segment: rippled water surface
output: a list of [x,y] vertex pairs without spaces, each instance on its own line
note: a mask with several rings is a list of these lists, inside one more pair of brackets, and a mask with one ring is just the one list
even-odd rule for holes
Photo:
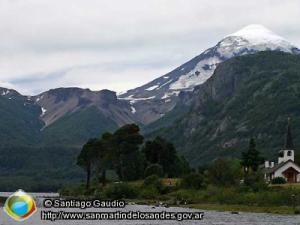
[[[300,225],[300,216],[284,216],[268,214],[242,213],[236,215],[228,212],[224,212],[204,211],[204,219],[201,221],[183,221],[179,222],[175,221],[111,221],[57,221],[53,222],[49,221],[41,221],[40,217],[41,213],[41,207],[33,216],[27,220],[23,222],[16,222],[14,221],[4,213],[2,209],[0,211],[0,225],[13,225],[17,224],[36,225],[48,224],[61,225],[77,225],[81,224],[92,225],[96,224],[111,225],[117,224],[120,225],[143,225],[172,225],[183,224],[192,225],[196,224],[203,225],[267,225]],[[191,212],[200,210],[185,209],[179,208],[164,208],[160,207],[156,208],[152,208],[151,206],[146,206],[130,205],[121,210],[132,211],[170,211],[174,212],[179,211],[181,212],[186,211]],[[45,196],[45,194],[34,194],[38,203],[40,197]],[[87,211],[104,211],[104,209],[90,209]],[[67,211],[77,211],[74,209],[70,209]],[[2,192],[2,196],[8,196],[8,194],[3,194]],[[105,209],[105,211],[110,211],[111,210]],[[51,195],[55,197],[55,194]]]

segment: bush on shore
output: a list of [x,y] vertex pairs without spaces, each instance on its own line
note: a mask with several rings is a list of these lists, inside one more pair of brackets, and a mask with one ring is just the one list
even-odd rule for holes
[[286,180],[284,178],[280,177],[276,177],[272,179],[271,183],[274,184],[285,184],[286,182]]

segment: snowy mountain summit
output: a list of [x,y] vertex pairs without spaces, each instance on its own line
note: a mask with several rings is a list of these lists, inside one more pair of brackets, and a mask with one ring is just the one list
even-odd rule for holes
[[253,25],[246,26],[246,27],[236,32],[225,37],[226,38],[221,41],[224,42],[228,41],[228,39],[240,39],[244,41],[240,43],[241,48],[242,47],[246,47],[248,48],[262,51],[267,50],[276,50],[293,53],[296,53],[297,50],[299,54],[299,49],[282,37],[276,34],[262,25],[253,24]]
[[215,69],[217,64],[233,57],[267,50],[280,51],[292,53],[300,53],[299,49],[294,46],[283,38],[277,35],[268,29],[261,25],[250,25],[234,33],[227,36],[222,40],[214,47],[207,50],[203,53],[201,55],[205,56],[196,66],[194,69],[185,75],[181,76],[177,81],[170,85],[170,89],[178,89],[176,90],[190,89],[197,85],[201,84],[207,80],[211,76]]
[[191,91],[194,87],[203,83],[212,75],[218,64],[233,57],[248,54],[252,54],[261,51],[281,51],[293,54],[300,54],[300,50],[282,37],[274,33],[270,30],[261,25],[254,24],[247,26],[240,30],[232,34],[226,36],[215,46],[205,51],[191,60],[172,71],[140,87],[128,91],[124,94],[120,95],[119,98],[129,100],[136,115],[141,123],[148,124],[158,119],[175,106],[178,94],[182,91]]
[[287,41],[284,38],[276,34],[262,25],[256,24],[251,24],[253,25],[249,25],[238,31],[234,33],[227,36],[226,37],[236,36],[241,37],[248,40],[250,42],[259,44],[262,43],[266,43],[275,42],[279,43],[283,41]]

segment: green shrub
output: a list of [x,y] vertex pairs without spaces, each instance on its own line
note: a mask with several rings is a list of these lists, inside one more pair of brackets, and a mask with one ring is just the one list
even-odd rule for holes
[[158,197],[160,193],[159,192],[154,186],[148,186],[150,187],[146,187],[142,189],[141,194],[140,194],[142,198],[147,199],[154,199]]
[[143,184],[145,185],[143,186],[161,186],[162,184],[161,179],[156,175],[152,175],[147,177],[146,177]]
[[264,179],[263,173],[260,171],[256,171],[258,172],[252,172],[248,174],[245,175],[244,181],[244,185],[250,189],[256,192],[259,191],[264,190],[266,189],[268,185],[266,183]]
[[208,171],[208,173],[209,179],[211,184],[218,186],[225,186],[229,187],[231,186],[235,186],[239,184],[241,179],[241,169],[239,160],[230,158],[220,158],[215,161],[210,167]]
[[138,191],[135,187],[131,186],[126,183],[118,183],[120,184],[115,184],[108,186],[105,190],[105,196],[111,199],[113,199],[136,198],[138,195]]
[[158,193],[162,194],[166,194],[168,192],[168,188],[167,187],[163,185],[162,180],[156,175],[152,175],[148,177],[144,180],[144,182],[143,187],[146,188],[154,188],[156,189]]
[[144,175],[146,177],[148,177],[152,175],[156,175],[160,177],[164,176],[163,175],[163,169],[161,165],[157,164],[153,164],[149,165],[145,170]]
[[186,203],[190,204],[195,203],[200,203],[204,202],[207,203],[207,202],[204,195],[202,191],[194,190],[195,189],[184,190],[182,189],[175,192],[172,192],[169,196],[173,198],[176,202],[178,202],[182,204]]
[[59,189],[59,194],[62,196],[80,196],[87,195],[87,193],[85,185],[70,185],[63,187],[60,191]]
[[196,173],[192,173],[183,177],[182,182],[181,180],[181,185],[183,188],[192,189],[201,189],[199,188],[203,187],[203,176],[200,174]]
[[280,177],[276,177],[272,179],[271,183],[274,184],[285,184],[286,182],[286,180],[284,178]]

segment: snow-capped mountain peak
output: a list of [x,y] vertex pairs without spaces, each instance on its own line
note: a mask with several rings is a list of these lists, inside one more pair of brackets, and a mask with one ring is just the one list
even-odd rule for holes
[[215,47],[220,54],[223,59],[222,61],[226,60],[235,56],[249,54],[261,51],[267,51],[265,50],[274,51],[281,51],[296,54],[300,53],[299,49],[295,46],[282,37],[276,34],[262,25],[253,24],[245,27],[238,31],[227,36],[218,43]]
[[271,42],[277,42],[286,41],[284,38],[276,34],[267,28],[262,25],[258,24],[251,24],[253,25],[249,25],[234,33],[227,36],[225,37],[236,36],[241,37],[245,39],[254,43]]
[[253,24],[245,27],[236,32],[226,36],[219,42],[215,46],[208,49],[188,62],[182,65],[169,73],[162,76],[140,87],[130,90],[123,94],[119,95],[119,98],[128,100],[136,110],[136,115],[141,115],[140,121],[143,123],[149,123],[159,118],[168,111],[172,109],[176,104],[176,100],[180,91],[191,91],[194,87],[203,83],[210,78],[219,63],[223,62],[233,57],[238,56],[255,53],[261,51],[280,51],[295,54],[300,54],[300,50],[285,39],[266,28],[262,25]]

